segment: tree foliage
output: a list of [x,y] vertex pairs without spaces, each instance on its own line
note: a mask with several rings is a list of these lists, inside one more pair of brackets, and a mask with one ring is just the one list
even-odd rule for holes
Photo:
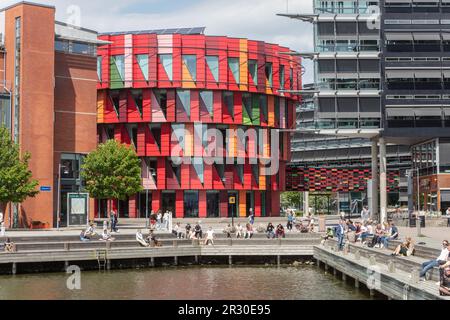
[[285,192],[281,194],[281,202],[282,206],[287,207],[293,207],[298,208],[301,206],[302,202],[302,193],[300,192],[296,192],[292,191],[290,192]]
[[90,194],[90,196],[99,199],[115,199],[124,200],[128,197],[142,191],[141,172],[140,160],[133,149],[114,140],[108,140],[106,143],[99,145],[97,149],[91,153],[85,158],[81,173],[86,182],[86,189]]
[[8,129],[0,126],[0,204],[5,204],[11,202],[16,203],[20,203],[29,197],[35,197],[39,192],[36,188],[40,183],[36,180],[32,179],[32,173],[29,169],[28,166],[31,155],[27,152],[20,158],[20,152],[19,145],[13,142]]

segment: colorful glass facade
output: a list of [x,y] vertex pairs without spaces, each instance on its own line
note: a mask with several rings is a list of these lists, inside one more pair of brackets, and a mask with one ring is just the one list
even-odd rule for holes
[[[176,217],[213,217],[246,216],[252,207],[257,216],[278,216],[280,211],[279,192],[285,190],[286,163],[290,160],[290,129],[294,129],[296,106],[300,97],[279,91],[301,89],[301,65],[298,57],[288,55],[289,49],[272,44],[252,40],[194,34],[163,34],[139,32],[140,33],[102,34],[99,39],[112,43],[98,49],[98,142],[114,139],[133,146],[142,160],[142,168],[144,193],[132,197],[127,201],[113,203],[119,210],[119,215],[132,218],[145,217],[149,210],[171,210]],[[274,132],[279,139],[279,169],[275,175],[264,175],[268,160],[275,155]],[[96,211],[100,217],[106,212],[99,203]],[[244,138],[230,134],[239,130],[246,134]],[[174,162],[174,156],[181,156],[184,161],[180,164]],[[211,163],[211,158],[223,160]],[[235,204],[230,203],[230,198],[235,198]]]

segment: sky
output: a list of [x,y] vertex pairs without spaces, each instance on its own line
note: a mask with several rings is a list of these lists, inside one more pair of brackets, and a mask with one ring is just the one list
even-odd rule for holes
[[[311,13],[313,0],[30,0],[39,3],[54,5],[56,9],[56,19],[63,22],[74,24],[80,23],[82,27],[102,32],[144,30],[183,27],[206,27],[205,35],[222,35],[259,40],[286,46],[298,52],[313,52],[313,33],[311,24],[297,20],[276,16],[277,13]],[[313,81],[312,62],[304,61],[306,72],[303,80],[305,84]],[[19,0],[0,0],[0,7],[5,7]]]

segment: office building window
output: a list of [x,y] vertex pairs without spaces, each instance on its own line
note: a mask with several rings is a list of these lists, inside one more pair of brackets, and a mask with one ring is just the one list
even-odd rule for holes
[[187,69],[190,74],[190,78],[191,77],[193,81],[196,81],[197,75],[197,59],[196,55],[184,55],[182,56],[183,64]]
[[241,83],[240,82],[240,73],[239,58],[228,58],[228,64],[234,79],[237,84]]
[[207,65],[214,78],[215,82],[219,82],[219,60],[218,56],[206,56],[206,59]]
[[185,191],[184,194],[184,216],[187,217],[195,218],[199,216],[199,196],[198,191]]
[[100,56],[98,56],[97,59],[97,71],[98,79],[101,83],[102,81],[102,66],[103,58]]
[[117,56],[112,56],[112,61],[116,68],[122,81],[124,80],[125,76],[125,70],[124,55],[115,55]]
[[285,67],[284,65],[280,65],[280,89],[285,89]]
[[213,92],[211,91],[201,91],[200,94],[200,109],[202,110],[206,110],[209,114],[212,118],[214,114],[213,101]]
[[177,90],[177,99],[176,103],[177,113],[185,111],[184,112],[188,115],[186,116],[190,117],[191,107],[190,94],[190,90]]
[[11,100],[9,95],[0,95],[0,127],[4,127],[10,130],[11,128]]
[[142,54],[144,55],[137,55],[136,58],[138,64],[144,77],[144,79],[148,81],[149,77],[149,58],[147,54]]
[[266,62],[265,67],[265,73],[267,81],[269,87],[272,87],[273,85],[273,67],[272,63]]
[[255,60],[249,60],[248,63],[248,69],[253,82],[256,86],[258,83],[258,68],[257,61]]
[[172,54],[160,54],[159,56],[160,62],[169,80],[172,81],[173,79],[173,59]]
[[223,92],[223,103],[226,107],[230,115],[234,118],[234,96],[233,92]]
[[136,107],[142,118],[143,112],[143,97],[142,90],[137,89],[133,89],[132,91],[131,89],[131,94]]

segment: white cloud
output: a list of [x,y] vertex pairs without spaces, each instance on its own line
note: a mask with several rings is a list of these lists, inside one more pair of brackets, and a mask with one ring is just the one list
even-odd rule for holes
[[[95,0],[36,0],[42,3],[55,5],[57,12],[57,19],[63,21],[68,20],[67,8],[72,5],[78,5],[81,10],[81,24],[85,27],[103,32],[114,31],[141,30],[180,27],[190,27],[205,26],[207,35],[223,35],[246,38],[274,43],[289,47],[294,50],[304,52],[309,52],[313,50],[313,34],[311,25],[300,21],[277,16],[276,13],[286,13],[286,0],[182,0],[183,4],[181,6],[179,0],[165,0],[163,6],[167,9],[163,13],[158,13],[158,4],[163,0]],[[289,13],[312,13],[312,0],[289,0]],[[308,71],[304,79],[304,84],[313,80],[312,71],[309,63],[305,63]],[[17,2],[17,0],[0,0],[5,6]],[[146,6],[144,10],[139,10],[142,6]],[[173,7],[173,10],[167,10],[168,7]],[[154,13],[150,8],[155,7]]]

